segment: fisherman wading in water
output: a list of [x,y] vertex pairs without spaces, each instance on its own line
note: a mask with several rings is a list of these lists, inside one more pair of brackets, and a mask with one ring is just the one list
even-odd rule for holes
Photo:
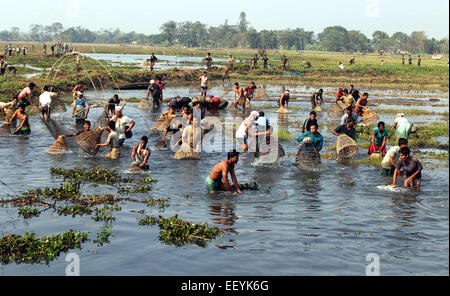
[[243,193],[240,191],[235,173],[235,164],[237,164],[239,160],[239,152],[234,151],[229,153],[227,159],[220,162],[214,167],[209,175],[206,180],[206,186],[209,194],[213,194],[219,191],[229,191],[233,194],[236,194],[233,188],[230,184],[228,178],[228,173],[230,173],[234,187],[239,195]]
[[21,104],[13,115],[10,120],[10,122],[13,122],[16,117],[19,120],[20,124],[18,128],[12,132],[12,135],[29,135],[31,132],[30,125],[28,120],[28,116],[25,111],[26,106],[23,104]]
[[151,154],[151,150],[147,147],[148,141],[148,137],[144,136],[143,136],[140,141],[140,142],[139,146],[138,144],[134,145],[131,156],[132,161],[131,166],[131,168],[139,168],[143,170],[149,170],[149,165],[147,165],[148,160]]

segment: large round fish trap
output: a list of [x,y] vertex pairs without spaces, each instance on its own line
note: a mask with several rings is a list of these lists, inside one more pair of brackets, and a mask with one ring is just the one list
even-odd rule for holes
[[50,133],[54,138],[56,141],[60,135],[63,135],[68,133],[61,124],[60,124],[56,121],[50,118],[46,121],[43,120],[44,123],[48,129]]
[[64,136],[59,136],[55,142],[47,151],[49,153],[63,153],[68,150],[67,149],[65,141],[63,137]]
[[314,146],[312,142],[303,142],[299,148],[298,152],[296,156],[296,164],[299,165],[309,165],[320,164],[321,162],[321,156],[317,149]]
[[378,152],[374,152],[370,155],[370,159],[375,160],[379,160],[380,162],[383,158],[382,154],[381,153],[377,151]]
[[150,107],[150,105],[147,99],[141,99],[138,105],[138,108],[143,109],[149,109]]
[[163,134],[167,128],[170,124],[173,118],[160,118],[152,127],[150,130],[150,135],[156,135]]
[[258,88],[255,93],[254,98],[255,101],[267,100],[269,98],[265,90],[261,88]]
[[379,121],[380,118],[379,117],[374,111],[369,108],[365,108],[364,112],[363,113],[363,121],[362,119],[363,124],[367,126],[375,124]]
[[327,113],[327,117],[331,119],[336,119],[341,117],[344,115],[344,111],[336,102],[332,102],[328,108]]
[[81,133],[76,139],[76,142],[82,150],[91,155],[95,156],[97,153],[99,149],[96,145],[96,144],[100,144],[101,136],[103,132],[103,129],[99,128],[98,128],[94,130]]
[[340,135],[337,140],[336,147],[338,156],[342,159],[347,159],[351,158],[356,155],[359,151],[359,148],[356,142],[348,136],[346,135]]

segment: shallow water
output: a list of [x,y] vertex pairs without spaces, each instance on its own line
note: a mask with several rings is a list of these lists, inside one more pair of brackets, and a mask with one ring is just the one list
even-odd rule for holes
[[[154,70],[165,70],[170,69],[176,67],[180,69],[197,69],[202,62],[204,57],[191,57],[185,56],[185,57],[162,55],[156,55],[158,61],[155,65]],[[134,65],[140,67],[142,62],[147,59],[151,58],[151,55],[135,54],[95,54],[91,53],[85,55],[92,57],[96,59],[110,62],[112,64],[118,64],[125,63]],[[219,58],[213,58],[213,62],[226,62],[227,60]],[[189,64],[182,64],[187,63]]]
[[[320,167],[302,170],[294,165],[295,157],[286,157],[275,167],[252,166],[252,155],[243,155],[235,171],[240,183],[255,181],[264,186],[271,185],[271,194],[248,192],[235,197],[227,193],[211,197],[207,195],[204,181],[215,164],[226,157],[226,153],[203,153],[200,161],[175,161],[171,150],[152,150],[150,161],[151,176],[160,179],[150,194],[156,198],[170,198],[170,206],[162,213],[137,203],[124,203],[113,224],[111,243],[100,247],[91,242],[84,244],[81,251],[73,251],[80,256],[81,275],[365,275],[367,253],[377,253],[380,257],[380,275],[448,275],[449,231],[448,187],[449,173],[448,168],[426,168],[423,173],[423,185],[420,191],[400,189],[395,191],[385,189],[392,179],[379,176],[378,168],[361,165],[355,166],[324,160]],[[123,172],[129,170],[131,149],[141,135],[146,135],[159,115],[136,108],[138,104],[128,103],[124,113],[137,122],[133,138],[126,141],[120,160],[113,161],[102,158],[107,152],[103,149],[97,157],[89,157],[75,149],[72,154],[50,155],[44,151],[55,141],[38,117],[31,117],[32,135],[26,138],[14,137],[0,138],[0,150],[4,171],[0,179],[17,192],[44,186],[58,186],[61,181],[52,178],[48,171],[51,167],[86,168],[99,167]],[[181,218],[197,222],[204,221],[227,230],[224,236],[213,241],[205,249],[191,245],[182,247],[168,246],[158,240],[158,227],[139,227],[136,220],[144,216],[131,211],[145,210],[147,214],[169,217],[178,212]],[[72,218],[44,212],[41,217],[26,221],[18,217],[16,208],[2,208],[0,212],[0,234],[13,233],[22,234],[27,230],[46,235],[71,230],[91,232],[90,239],[102,230],[101,224],[93,221],[89,216]],[[300,130],[287,122],[306,120],[310,106],[308,99],[309,87],[290,88],[299,99],[289,105],[306,109],[281,116],[276,115],[276,103],[272,101],[255,102],[253,109],[263,108],[271,122],[288,129],[296,137]],[[64,275],[67,264],[64,255],[48,265],[9,265],[0,267],[0,275]],[[189,86],[168,86],[164,96],[189,96]],[[336,137],[332,136],[326,126],[320,130],[325,138],[323,153],[335,143]],[[69,129],[73,128],[68,111],[52,117]],[[276,98],[284,87],[267,85],[266,90],[271,99]],[[294,142],[280,142],[287,153],[296,153],[298,145]],[[145,97],[145,91],[123,91],[124,97]],[[221,111],[221,118],[243,115],[238,112]],[[94,122],[102,110],[94,108],[88,118]],[[225,92],[223,87],[216,85],[212,90],[219,95]],[[12,194],[11,190],[0,186],[0,195]],[[326,111],[319,114],[319,123],[326,121]],[[96,93],[88,90],[87,97],[96,98]],[[154,145],[159,138],[151,136],[150,145]],[[354,186],[346,185],[349,178],[356,182]],[[107,98],[115,93],[111,90],[106,90]],[[360,149],[359,157],[364,157],[366,150]],[[104,186],[95,190],[107,191]],[[231,92],[224,97],[231,99]],[[391,118],[381,115],[382,120]],[[143,199],[149,196],[137,196]]]

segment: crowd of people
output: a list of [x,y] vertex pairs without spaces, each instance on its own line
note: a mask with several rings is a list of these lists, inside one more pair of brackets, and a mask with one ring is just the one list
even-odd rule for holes
[[[373,130],[368,155],[378,153],[383,157],[381,175],[393,177],[392,187],[396,184],[399,175],[406,175],[405,187],[420,188],[422,167],[418,159],[412,156],[408,144],[412,126],[401,112],[392,124],[399,144],[389,149],[387,148],[389,133],[384,122],[380,121]],[[176,121],[167,126],[162,137],[162,143],[166,141],[168,134],[182,132],[182,136],[175,145],[186,145],[186,138],[198,123],[203,128],[208,126],[206,118],[206,111],[217,111],[221,99],[207,94],[211,89],[211,82],[206,71],[198,80],[200,84],[200,98],[178,97],[167,100],[168,110],[161,114],[161,118],[173,119],[179,111],[184,121]],[[208,192],[226,191],[241,193],[238,187],[232,187],[227,177],[230,173],[233,184],[238,185],[234,169],[239,160],[239,153],[248,151],[250,137],[272,136],[273,130],[263,112],[251,111],[249,116],[238,127],[235,134],[237,149],[229,153],[227,159],[217,164],[212,170],[206,181]],[[113,159],[119,159],[124,142],[133,136],[132,131],[136,124],[134,120],[123,114],[124,108],[117,94],[106,103],[105,111],[108,124],[101,128],[108,132],[107,142],[97,144],[97,148],[106,147],[110,149],[106,157]],[[366,92],[362,94],[351,85],[348,89],[340,88],[334,101],[340,103],[344,111],[339,124],[331,133],[336,136],[346,135],[357,142],[356,127],[364,116],[368,103],[369,94]],[[7,119],[4,124],[14,128],[10,132],[14,135],[30,135],[31,129],[26,107],[33,104],[33,93],[37,87],[34,83],[30,83],[10,102],[0,104],[0,110]],[[80,130],[72,134],[62,135],[64,138],[77,136],[91,130],[91,123],[88,119],[90,108],[88,100],[84,94],[84,83],[80,82],[72,89],[73,99],[72,117]],[[304,123],[297,141],[301,143],[312,143],[313,147],[320,153],[323,147],[324,138],[320,132],[317,111],[311,111]],[[237,81],[234,85],[234,99],[231,107],[236,108],[240,107],[245,111],[250,107],[258,88],[254,81],[243,88]],[[147,146],[149,140],[147,136],[142,136],[138,145],[134,144],[130,158],[132,167],[148,170],[151,151]],[[146,94],[146,102],[152,97],[152,110],[160,110],[164,99],[163,92],[165,86],[160,77],[150,81]],[[39,98],[39,111],[41,119],[47,122],[51,119],[52,101],[59,96],[48,86],[44,86]],[[310,102],[313,110],[324,105],[324,90],[320,89],[311,93]],[[278,100],[278,106],[289,110],[290,90],[285,90]],[[68,44],[56,43],[51,46],[51,54],[69,52]],[[153,53],[148,61],[152,72],[158,59]],[[226,68],[227,72],[233,70],[235,59],[230,55]],[[207,70],[211,70],[213,61],[210,52],[205,59]],[[252,68],[257,69],[259,59],[256,53],[252,61]],[[3,55],[0,59],[3,76],[6,62]],[[262,58],[264,68],[268,67],[268,57],[264,54]],[[5,54],[11,55],[13,50],[11,44],[5,50]],[[287,59],[284,55],[282,59],[283,68],[286,69]],[[43,52],[47,54],[47,46],[43,43]],[[23,55],[27,54],[24,48]],[[351,63],[355,63],[354,58]]]

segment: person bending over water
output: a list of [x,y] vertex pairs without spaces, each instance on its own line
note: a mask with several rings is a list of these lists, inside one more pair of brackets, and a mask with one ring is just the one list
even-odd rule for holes
[[395,172],[395,169],[400,157],[399,153],[400,149],[405,148],[403,147],[408,147],[408,140],[406,139],[399,139],[398,144],[398,146],[395,146],[389,149],[383,160],[381,164],[381,168],[380,175],[383,176],[393,176]]
[[106,158],[114,159],[118,159],[120,157],[119,138],[118,134],[115,132],[116,126],[115,122],[111,121],[109,122],[108,123],[108,127],[103,129],[110,131],[109,132],[109,136],[108,134],[107,142],[103,144],[96,144],[97,147],[105,147],[110,146],[111,150],[110,151],[106,156]]
[[13,130],[12,135],[28,135],[31,133],[30,124],[29,126],[28,116],[25,111],[26,106],[23,104],[21,104],[13,115],[10,120],[12,123],[17,116],[18,121],[19,119],[20,124],[18,128],[14,131]]
[[148,160],[151,154],[151,150],[147,147],[148,141],[148,137],[144,136],[143,136],[140,141],[140,142],[139,146],[138,144],[134,145],[131,156],[132,161],[131,165],[132,169],[133,167],[137,167],[143,170],[147,170],[149,169],[149,165],[147,165]]
[[396,183],[398,175],[408,177],[404,182],[404,187],[420,188],[422,175],[421,174],[423,167],[417,158],[410,156],[411,151],[408,147],[404,147],[399,150],[400,158],[396,165],[396,168],[394,173],[393,182],[390,186],[395,188],[397,187]]
[[233,195],[235,192],[233,188],[230,184],[228,178],[228,173],[230,173],[234,187],[238,194],[242,194],[239,188],[237,179],[235,173],[235,164],[237,164],[239,160],[239,152],[234,151],[228,153],[227,159],[220,162],[214,167],[209,175],[206,180],[206,186],[209,194],[213,194],[219,191],[230,191]]

